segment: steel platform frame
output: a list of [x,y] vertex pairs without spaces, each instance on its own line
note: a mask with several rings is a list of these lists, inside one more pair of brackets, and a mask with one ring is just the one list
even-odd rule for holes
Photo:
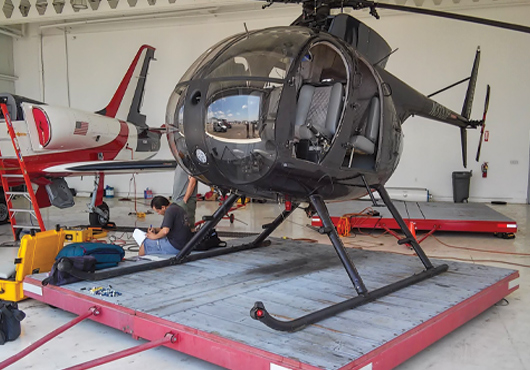
[[[413,222],[417,231],[426,231],[432,233],[436,231],[490,233],[517,233],[517,222],[497,212],[486,205],[482,204],[435,202],[405,202],[418,208],[421,212],[415,212],[409,217],[405,217],[406,213],[400,208],[400,212],[407,223]],[[349,216],[352,229],[363,229],[400,230],[399,225],[384,207],[372,207],[382,215],[377,216]],[[366,201],[345,201],[341,207],[334,207],[333,203],[328,205],[332,221],[337,227],[343,215],[359,211],[372,204]],[[483,213],[487,212],[488,216],[483,219],[469,217],[459,210],[469,211],[469,210]],[[450,207],[455,210],[454,215],[445,216],[432,206]],[[322,221],[316,214],[311,221],[311,226],[322,227]],[[421,211],[422,207],[431,207],[431,211],[423,215]],[[394,202],[397,207],[404,202]]]
[[[455,262],[449,262],[449,271],[460,271],[467,266],[475,270],[466,271],[462,284],[466,285],[466,280],[473,279],[473,271],[484,276],[493,273],[496,277],[473,294],[417,325],[347,363],[337,366],[316,365],[304,360],[304,355],[295,352],[290,356],[272,352],[268,348],[255,345],[257,339],[252,337],[251,344],[229,338],[220,334],[223,330],[205,330],[191,325],[187,325],[157,316],[145,311],[115,303],[109,298],[99,298],[79,290],[79,286],[41,286],[42,275],[28,276],[24,282],[24,291],[27,296],[78,315],[83,315],[96,308],[100,314],[89,319],[129,334],[136,338],[142,338],[151,341],[160,341],[169,332],[176,337],[176,342],[166,342],[165,346],[229,369],[240,370],[275,370],[294,369],[315,370],[320,369],[347,370],[360,369],[383,370],[391,369],[408,359],[487,309],[518,288],[517,282],[519,274],[517,271]],[[281,259],[298,249],[314,250],[315,245],[289,244],[290,250],[284,245],[295,242],[273,240],[273,246],[251,251],[240,252],[222,260],[242,264],[234,260],[239,256],[249,253],[259,253],[264,256],[269,255],[265,249],[279,247]],[[393,261],[404,256],[390,255],[386,253],[349,250],[348,253],[365,253],[369,260],[377,262],[386,257]],[[439,279],[455,279],[454,275],[445,277],[443,274],[435,278],[426,280],[420,291],[429,291],[431,285],[439,285]],[[256,322],[247,316],[248,320],[237,323],[249,326],[249,337],[257,330],[250,322]],[[222,264],[216,257],[207,262],[198,261],[198,265],[206,263]],[[377,270],[379,266],[361,266],[360,269]],[[265,335],[274,336],[262,325],[258,324]],[[263,271],[263,276],[257,279],[269,279],[270,271]],[[120,286],[111,279],[104,281],[110,283],[118,290]],[[300,275],[293,277],[293,281],[285,280],[285,284],[292,285]],[[331,246],[318,245],[326,252]],[[151,274],[168,270],[166,269],[147,272]],[[368,274],[369,281],[378,277]],[[345,313],[355,315],[355,309]],[[327,325],[325,321],[316,326]],[[272,340],[265,336],[264,342]],[[173,266],[174,270],[183,266]],[[315,343],[315,351],[320,343]],[[322,348],[323,353],[330,350]],[[167,291],[168,298],[172,291]],[[390,311],[396,310],[391,306]]]

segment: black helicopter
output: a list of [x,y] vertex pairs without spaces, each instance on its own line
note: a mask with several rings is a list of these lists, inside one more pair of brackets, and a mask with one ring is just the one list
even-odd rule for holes
[[[266,6],[276,3],[302,3],[303,14],[289,26],[243,32],[225,39],[207,50],[187,71],[176,86],[169,100],[166,116],[169,145],[179,164],[205,184],[213,185],[230,195],[177,256],[169,260],[150,263],[151,268],[262,246],[269,235],[303,202],[309,202],[306,213],[318,213],[324,226],[319,231],[328,235],[358,294],[354,298],[288,322],[274,319],[259,301],[251,310],[252,317],[277,330],[294,331],[348,309],[367,303],[397,290],[446,271],[447,265],[433,266],[409,230],[388,196],[384,185],[397,167],[402,149],[402,124],[409,116],[418,115],[460,127],[464,166],[467,158],[466,129],[484,126],[489,97],[488,87],[483,119],[470,120],[471,107],[478,73],[480,51],[477,52],[470,77],[460,82],[470,81],[461,113],[450,110],[412,88],[385,70],[385,64],[392,52],[385,40],[372,29],[346,13],[331,15],[331,10],[349,7],[356,9],[369,8],[372,15],[377,16],[377,8],[387,8],[425,13],[527,32],[530,28],[429,10],[358,0],[345,1],[323,0],[282,1],[268,0]],[[374,291],[368,291],[355,266],[348,256],[328,213],[325,200],[361,197],[374,190],[378,192],[406,236],[397,243],[411,245],[425,268],[422,272]],[[195,246],[206,237],[239,197],[282,199],[291,204],[251,243],[226,249],[190,255]],[[230,130],[216,130],[214,124],[220,116],[230,117]],[[132,267],[130,272],[145,268]]]

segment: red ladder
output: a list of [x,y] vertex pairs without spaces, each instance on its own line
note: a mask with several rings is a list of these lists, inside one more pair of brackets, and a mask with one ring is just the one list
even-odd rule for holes
[[[6,126],[9,133],[14,150],[15,157],[5,157],[0,150],[0,176],[1,182],[4,192],[8,212],[14,239],[17,239],[16,229],[36,229],[42,231],[46,231],[41,215],[31,181],[29,177],[23,157],[21,153],[16,133],[13,128],[7,105],[4,103],[0,102],[0,108],[3,114]],[[27,209],[14,208],[12,202],[13,196],[24,196],[29,202],[30,207]],[[22,213],[29,214],[30,225],[23,225],[16,222],[16,213]],[[17,183],[21,183],[22,178],[26,186],[26,192],[21,192],[11,191],[10,186]],[[10,161],[11,167],[7,168],[5,159],[17,159],[17,161]],[[37,220],[38,225],[32,225],[32,217]],[[18,166],[13,164],[18,163]]]

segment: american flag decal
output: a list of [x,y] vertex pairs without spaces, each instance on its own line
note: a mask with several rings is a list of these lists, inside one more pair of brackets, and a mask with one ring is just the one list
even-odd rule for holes
[[88,131],[88,122],[85,122],[77,121],[75,125],[75,128],[73,134],[76,135],[86,135]]

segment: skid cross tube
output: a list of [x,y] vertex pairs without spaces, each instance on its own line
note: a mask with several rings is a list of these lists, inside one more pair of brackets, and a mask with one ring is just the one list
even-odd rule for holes
[[345,250],[344,245],[341,240],[332,221],[327,208],[323,199],[320,195],[313,195],[309,197],[311,203],[317,212],[322,222],[324,231],[328,236],[340,259],[344,267],[358,294],[363,294],[367,292],[367,290],[359,273],[347,254]]
[[404,221],[399,212],[392,202],[386,190],[383,185],[377,184],[379,185],[371,185],[380,194],[381,198],[385,204],[402,231],[405,236],[405,238],[398,241],[398,244],[410,244],[422,262],[426,269],[432,269],[433,266],[421,247],[406,225]]
[[372,192],[372,190],[367,183],[364,175],[361,175],[361,178],[367,191],[370,198],[372,202],[374,207],[379,207],[379,205]]
[[0,363],[0,369],[7,367],[26,356],[35,350],[49,341],[80,322],[93,315],[99,315],[100,311],[97,307],[92,307],[85,313],[75,318],[69,322],[51,332],[35,342],[17,354],[16,354],[1,362]]
[[228,212],[240,196],[236,194],[230,194],[228,198],[224,202],[204,224],[198,232],[194,235],[177,255],[175,258],[176,262],[183,260],[188,254],[192,252],[195,247],[203,240]]
[[256,245],[260,243],[266,239],[275,229],[284,222],[291,213],[298,207],[299,203],[293,203],[290,210],[285,210],[272,222],[266,225],[263,225],[264,230],[256,238],[252,243],[252,244]]

